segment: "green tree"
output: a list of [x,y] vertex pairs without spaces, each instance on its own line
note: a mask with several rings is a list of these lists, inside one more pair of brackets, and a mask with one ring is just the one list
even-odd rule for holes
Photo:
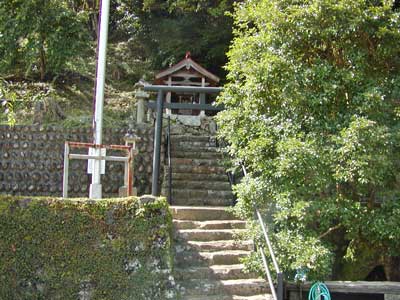
[[100,2],[99,0],[68,0],[69,6],[76,14],[82,14],[86,16],[86,25],[93,39],[97,38],[98,34],[99,19],[98,18],[99,14]]
[[128,16],[132,16],[136,18],[128,17],[136,22],[130,29],[134,39],[142,45],[142,50],[147,58],[152,62],[152,66],[155,70],[159,70],[179,61],[183,58],[186,52],[190,51],[193,57],[211,71],[224,78],[225,73],[221,67],[227,62],[226,56],[232,36],[232,28],[233,20],[227,13],[232,12],[234,0],[214,1],[182,0],[171,0],[167,1],[157,0],[135,0],[125,5],[129,12]]
[[[226,55],[232,36],[232,19],[228,14],[233,11],[234,0],[214,1],[180,0],[163,1],[159,0],[120,0],[110,2],[109,37],[111,58],[116,58],[117,63],[112,63],[113,67],[123,65],[122,69],[135,76],[127,76],[131,79],[139,74],[156,72],[181,60],[187,51],[191,52],[193,57],[211,71],[224,78],[225,72],[222,67],[227,61]],[[69,0],[69,5],[75,13],[85,16],[85,23],[93,39],[97,39],[97,29],[99,6],[99,0]],[[115,56],[115,52],[119,53]]]
[[56,73],[62,70],[67,62],[87,47],[89,42],[86,28],[84,24],[86,16],[77,14],[71,9],[66,1],[50,0],[5,0],[0,2],[0,35],[1,39],[0,48],[0,72],[4,74],[11,74],[25,77],[30,74],[39,74],[41,81],[45,79],[47,75]]
[[400,148],[400,108],[400,17],[393,1],[335,0],[250,0],[236,7],[234,41],[228,55],[228,82],[219,100],[227,109],[219,115],[220,133],[229,142],[229,154],[247,165],[251,175],[236,187],[240,202],[236,208],[240,214],[251,217],[251,200],[256,201],[271,219],[277,251],[285,270],[290,271],[303,267],[310,269],[310,277],[326,277],[348,279],[363,279],[375,265],[384,265],[388,280],[400,280]]

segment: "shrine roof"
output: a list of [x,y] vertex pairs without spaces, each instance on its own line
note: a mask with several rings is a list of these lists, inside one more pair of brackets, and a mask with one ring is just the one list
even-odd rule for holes
[[170,75],[171,75],[185,68],[187,70],[193,69],[205,77],[216,83],[219,82],[220,78],[207,70],[199,64],[192,59],[190,55],[190,52],[188,52],[183,60],[167,69],[163,71],[162,71],[155,76],[156,80],[158,80]]

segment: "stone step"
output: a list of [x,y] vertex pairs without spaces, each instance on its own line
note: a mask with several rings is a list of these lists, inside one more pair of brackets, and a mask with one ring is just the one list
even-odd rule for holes
[[177,220],[190,220],[195,221],[218,220],[238,220],[231,212],[227,211],[227,207],[207,207],[197,206],[199,207],[193,206],[171,206],[170,209],[172,213],[173,218]]
[[[173,195],[171,202],[172,205],[176,205],[195,206],[229,206],[233,205],[233,201],[232,199],[210,198],[198,198],[174,197]],[[163,191],[162,195],[167,195],[166,191]]]
[[246,225],[246,222],[241,220],[215,220],[203,221],[181,220],[173,220],[174,228],[179,229],[245,229]]
[[246,231],[247,230],[241,229],[216,229],[212,230],[194,229],[180,229],[175,231],[175,235],[177,239],[181,240],[200,241],[205,241],[226,240],[230,240],[234,239],[237,235]]
[[193,158],[212,159],[221,159],[224,157],[223,156],[220,149],[220,151],[205,151],[205,152],[194,150],[196,151],[191,151],[179,150],[177,149],[171,152],[171,157],[174,158]]
[[[185,180],[176,179],[172,177],[172,188],[175,189],[189,189],[194,190],[199,189],[203,190],[226,191],[231,191],[231,186],[226,176],[226,181],[223,182],[219,181],[201,180],[203,181],[193,180]],[[168,182],[164,181],[163,188],[165,188],[168,183]]]
[[222,159],[199,158],[198,158],[171,158],[172,169],[176,166],[181,165],[202,166],[212,166],[219,167],[224,166],[224,160]]
[[173,173],[183,173],[204,174],[213,174],[222,175],[226,174],[226,170],[225,167],[217,166],[202,166],[182,165],[176,165],[172,166]]
[[181,141],[176,141],[173,139],[171,139],[171,149],[194,148],[194,149],[199,148],[216,148],[217,146],[216,141],[209,141],[211,140],[203,141],[199,140]]
[[243,270],[245,265],[241,264],[236,264],[232,265],[214,265],[207,267],[197,267],[178,269],[174,269],[174,275],[175,279],[180,281],[184,280],[197,279],[214,279],[219,280],[240,279],[244,279],[257,278],[256,274],[250,273],[245,273]]
[[219,153],[221,152],[221,148],[215,146],[201,145],[193,145],[189,144],[185,143],[187,144],[171,144],[171,152],[173,153],[176,151],[192,152],[196,152],[209,153],[207,152],[214,153]]
[[216,140],[216,136],[204,135],[194,135],[187,134],[183,135],[171,135],[171,142],[189,142],[193,141],[198,142],[203,142],[207,143],[211,141],[215,141]]
[[268,293],[269,289],[265,280],[261,279],[245,279],[223,280],[218,281],[212,280],[194,279],[190,280],[179,282],[181,287],[184,288],[179,290],[183,296],[196,296],[217,295],[226,295],[247,296],[251,296],[263,294]]
[[[173,181],[179,180],[198,181],[203,181],[222,182],[229,182],[228,177],[226,173],[222,174],[209,174],[181,172],[175,172],[173,169],[172,176]],[[164,174],[164,181],[165,183],[168,179],[168,171],[166,166]]]
[[253,242],[249,240],[247,241],[225,240],[216,240],[214,241],[188,241],[185,245],[191,249],[204,252],[209,251],[214,251],[235,250],[249,251],[253,250],[254,246]]
[[185,189],[172,189],[172,197],[173,199],[178,198],[188,199],[193,198],[197,198],[197,199],[201,198],[205,199],[208,198],[210,199],[214,198],[223,199],[229,199],[229,200],[233,199],[233,195],[232,191],[217,190],[195,189],[191,189],[187,188]]
[[240,260],[250,255],[251,251],[239,250],[223,250],[225,251],[204,252],[192,251],[182,252],[175,256],[175,263],[177,267],[199,266],[222,265],[227,265],[240,264],[241,262]]
[[198,296],[185,296],[180,299],[185,300],[273,300],[273,298],[272,294],[259,294],[261,295],[247,296],[227,295],[218,295]]
[[180,253],[186,251],[199,251],[203,252],[210,251],[237,250],[249,251],[253,249],[253,241],[247,241],[225,240],[215,241],[185,241],[177,242],[175,246],[176,253]]

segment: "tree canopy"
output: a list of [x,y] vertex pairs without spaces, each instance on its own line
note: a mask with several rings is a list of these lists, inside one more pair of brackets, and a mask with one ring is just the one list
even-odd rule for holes
[[220,76],[224,78],[224,72],[222,67],[227,61],[226,56],[232,36],[232,18],[225,14],[232,12],[234,0],[212,1],[184,0],[172,0],[168,1],[156,0],[138,0],[136,4],[131,5],[132,14],[137,16],[136,39],[142,45],[147,57],[152,61],[152,65],[155,70],[167,67],[171,64],[176,63],[182,59],[187,51],[190,51],[193,57],[208,69]]
[[229,52],[228,82],[219,100],[228,109],[219,115],[220,133],[229,143],[228,151],[238,161],[244,162],[252,174],[237,187],[239,199],[238,212],[251,217],[251,200],[256,201],[271,217],[270,222],[274,229],[278,255],[285,270],[307,269],[311,277],[362,279],[377,265],[384,265],[389,279],[399,280],[400,232],[400,164],[400,109],[400,24],[399,11],[393,7],[394,1],[336,0],[250,0],[237,6],[234,16],[235,28],[233,44]]
[[[64,103],[73,110],[73,99],[65,99],[64,95],[80,89],[79,94],[90,94],[95,74],[95,64],[100,4],[99,0],[5,0],[0,2],[0,96],[1,106],[0,122],[14,122],[13,111],[18,111],[25,114],[32,111],[33,100],[22,81],[35,82],[46,82],[47,88],[55,91],[51,101]],[[232,18],[225,13],[232,12],[234,0],[214,1],[174,0],[165,1],[157,0],[117,0],[110,2],[109,35],[109,45],[107,61],[107,81],[122,89],[132,89],[134,83],[143,77],[150,81],[155,73],[181,60],[187,51],[191,52],[194,59],[222,78],[226,75],[222,67],[227,61],[226,55],[232,36]],[[91,108],[91,96],[86,107],[88,112]],[[12,92],[15,87],[17,93]]]
[[1,39],[0,50],[0,72],[4,74],[9,72],[22,74],[39,73],[43,81],[48,73],[55,73],[63,68],[68,60],[82,52],[88,45],[86,41],[87,37],[87,31],[84,25],[84,18],[71,10],[66,1],[48,0],[49,1],[42,0],[14,1],[6,0],[0,2],[0,35]]
[[[234,0],[214,1],[170,0],[172,1],[144,0],[120,0],[110,2],[109,43],[123,42],[129,44],[125,63],[130,64],[134,60],[149,60],[152,70],[160,70],[181,59],[188,50],[191,54],[212,71],[222,75],[222,67],[226,62],[226,55],[232,36],[231,32],[232,20],[226,13],[233,10]],[[19,78],[39,74],[41,81],[65,70],[68,63],[78,56],[83,57],[94,54],[86,50],[95,48],[98,31],[99,0],[73,0],[49,1],[39,0],[17,1],[5,0],[0,3],[0,36],[2,42],[0,46],[0,74],[17,74]]]

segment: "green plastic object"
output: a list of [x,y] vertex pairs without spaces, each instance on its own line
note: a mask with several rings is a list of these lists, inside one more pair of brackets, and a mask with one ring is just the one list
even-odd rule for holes
[[325,284],[321,282],[315,282],[310,289],[309,293],[308,300],[331,300],[330,292]]

